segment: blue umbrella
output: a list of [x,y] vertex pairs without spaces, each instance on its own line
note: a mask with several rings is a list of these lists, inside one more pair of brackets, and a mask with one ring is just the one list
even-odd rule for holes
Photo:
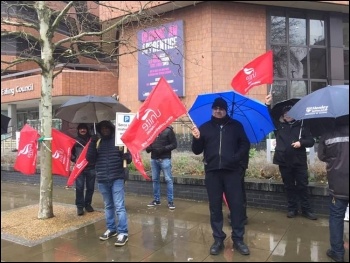
[[336,122],[348,123],[349,111],[349,85],[337,85],[335,86],[329,86],[322,88],[307,95],[302,98],[292,107],[288,113],[289,116],[297,120],[304,120],[304,123],[308,125],[313,136],[317,137],[318,136],[335,126]]
[[258,101],[244,96],[234,91],[229,91],[227,92],[204,94],[198,95],[194,103],[188,113],[198,128],[201,125],[205,122],[211,119],[212,113],[212,103],[216,98],[220,97],[226,100],[228,104],[228,110],[227,114],[234,119],[240,122],[243,126],[247,135],[247,136],[251,143],[258,143],[267,136],[270,132],[274,130],[275,128],[267,108],[265,105]]

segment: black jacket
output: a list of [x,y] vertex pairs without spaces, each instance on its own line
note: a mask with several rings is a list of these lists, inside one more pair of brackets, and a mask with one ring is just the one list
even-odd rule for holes
[[170,126],[169,126],[163,130],[157,137],[152,144],[151,144],[147,147],[146,148],[146,152],[149,153],[151,152],[151,159],[158,159],[171,158],[171,151],[177,148],[177,140],[174,132],[172,127]]
[[[106,137],[101,136],[101,138],[97,147],[97,140],[92,140],[89,146],[87,153],[86,158],[88,162],[95,162],[96,178],[97,182],[103,183],[104,182],[109,182],[113,181],[117,179],[125,179],[125,173],[123,165],[123,157],[124,153],[123,151],[123,147],[115,146],[115,129],[113,124],[109,122],[110,126],[112,132],[110,136]],[[127,163],[131,163],[131,156],[132,155],[128,154]],[[99,125],[96,130],[100,133]]]
[[[75,163],[78,159],[84,147],[88,142],[90,140],[90,136],[89,135],[85,136],[81,136],[78,131],[78,135],[76,138],[76,142],[73,147],[71,153],[71,161]],[[85,170],[87,170],[94,169],[95,165],[94,163],[89,162],[85,168]]]
[[330,195],[334,196],[341,199],[349,200],[349,136],[349,125],[342,125],[331,131],[321,136],[320,141],[318,147],[318,157],[321,161],[326,162],[327,175],[329,187]]
[[192,146],[192,150],[194,154],[198,155],[203,152],[204,163],[206,172],[221,169],[234,170],[238,167],[241,167],[243,163],[247,163],[246,159],[249,152],[250,143],[241,123],[231,118],[227,117],[224,124],[222,126],[213,120],[213,116],[212,119],[199,127],[200,135],[199,140],[193,137]]

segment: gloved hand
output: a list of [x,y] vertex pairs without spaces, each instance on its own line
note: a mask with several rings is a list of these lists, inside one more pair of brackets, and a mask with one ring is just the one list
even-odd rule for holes
[[122,159],[127,161],[131,159],[132,158],[130,153],[126,152],[128,153],[124,153],[122,156]]
[[100,138],[95,134],[91,136],[91,141],[95,141],[95,142]]
[[152,150],[152,146],[147,146],[149,147],[145,147],[147,148],[145,149],[147,153],[150,153]]

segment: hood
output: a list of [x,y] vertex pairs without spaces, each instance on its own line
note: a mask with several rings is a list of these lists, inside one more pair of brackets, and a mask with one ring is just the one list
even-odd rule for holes
[[111,134],[114,134],[115,132],[115,127],[112,122],[106,120],[99,122],[96,126],[96,128],[97,132],[101,134],[101,127],[104,126],[105,126],[111,129]]

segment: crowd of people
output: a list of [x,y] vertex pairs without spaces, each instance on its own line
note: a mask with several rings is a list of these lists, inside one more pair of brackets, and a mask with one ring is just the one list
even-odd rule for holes
[[[212,114],[208,121],[199,127],[193,126],[191,130],[193,136],[192,143],[192,152],[196,155],[202,154],[205,174],[205,183],[209,204],[210,224],[214,241],[210,249],[210,255],[218,255],[224,248],[224,241],[227,237],[223,229],[224,218],[222,208],[224,197],[230,211],[229,216],[233,248],[243,255],[249,255],[250,251],[244,240],[245,228],[247,221],[246,207],[247,205],[244,182],[245,171],[248,167],[250,143],[242,124],[227,114],[228,110],[227,102],[221,98],[216,98],[212,104]],[[95,181],[103,198],[106,224],[106,231],[100,236],[100,240],[107,240],[116,236],[115,246],[124,246],[128,240],[128,220],[125,204],[125,162],[130,164],[132,160],[131,154],[122,147],[115,146],[115,126],[109,121],[103,121],[97,124],[98,136],[89,134],[87,124],[78,124],[77,142],[72,150],[72,159],[75,163],[84,146],[90,141],[86,156],[88,164],[76,181],[76,203],[78,216],[84,215],[84,207],[87,212],[93,212],[92,203]],[[279,114],[277,118],[271,114],[275,127],[276,145],[273,161],[278,166],[284,185],[287,201],[287,218],[295,218],[299,213],[309,220],[317,220],[309,200],[308,191],[308,172],[306,148],[313,147],[315,141],[308,126],[292,118],[288,115],[291,105],[286,105]],[[336,124],[334,128],[321,136],[318,149],[318,156],[320,160],[326,162],[330,196],[330,214],[329,219],[330,241],[331,248],[325,253],[336,262],[344,262],[344,243],[343,239],[344,219],[349,200],[349,126],[347,122]],[[151,153],[151,164],[153,195],[153,199],[147,206],[152,207],[161,205],[161,171],[166,183],[167,196],[167,205],[170,210],[175,210],[171,156],[171,152],[177,148],[177,141],[173,129],[170,125],[164,129],[146,149],[146,153]],[[272,97],[270,93],[264,100],[271,113],[271,103]],[[84,189],[86,184],[86,191],[84,196]]]

